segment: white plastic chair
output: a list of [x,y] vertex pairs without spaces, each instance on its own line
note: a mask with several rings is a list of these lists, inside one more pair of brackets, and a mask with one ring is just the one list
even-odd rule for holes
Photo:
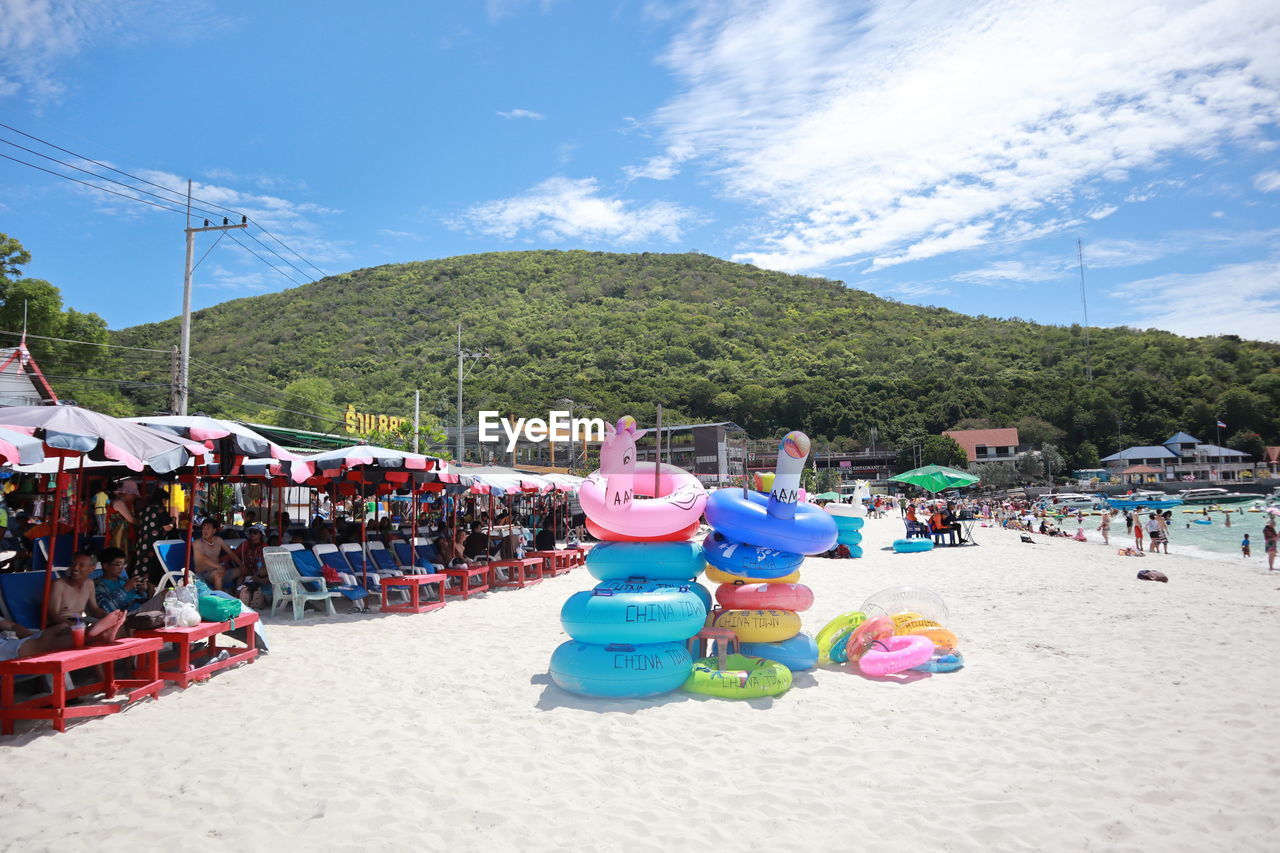
[[[271,610],[273,616],[279,607],[288,600],[292,605],[294,622],[304,618],[304,609],[307,601],[324,601],[327,615],[332,617],[336,612],[331,598],[338,593],[330,593],[323,578],[304,578],[298,573],[290,554],[285,548],[269,548],[263,549],[263,558],[272,587],[273,596]],[[318,585],[318,590],[307,584]]]

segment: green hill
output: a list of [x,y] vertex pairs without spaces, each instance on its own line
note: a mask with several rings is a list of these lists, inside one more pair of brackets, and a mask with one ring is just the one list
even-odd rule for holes
[[[679,419],[733,419],[759,438],[800,427],[817,437],[865,440],[874,426],[882,443],[933,432],[976,417],[1002,426],[1027,417],[1042,418],[1063,432],[1064,449],[1086,463],[1096,447],[1106,454],[1119,442],[1158,441],[1180,428],[1211,438],[1216,417],[1276,443],[1280,384],[1280,346],[1224,337],[1190,339],[1159,331],[1091,329],[1094,382],[1086,383],[1082,329],[980,317],[892,302],[829,280],[781,274],[697,254],[616,254],[575,251],[534,251],[475,255],[357,270],[286,291],[230,301],[194,314],[192,411],[263,418],[283,402],[278,390],[303,377],[323,377],[334,386],[334,402],[323,414],[337,419],[347,401],[364,411],[409,415],[414,387],[423,389],[423,407],[452,423],[457,322],[463,322],[463,348],[488,352],[467,377],[465,407],[531,415],[545,412],[559,398],[570,397],[611,418],[629,412],[650,423],[659,401]],[[177,319],[115,332],[118,344],[168,347],[177,341]],[[144,408],[163,408],[163,389],[125,389]],[[165,368],[135,370],[131,378],[167,383]]]

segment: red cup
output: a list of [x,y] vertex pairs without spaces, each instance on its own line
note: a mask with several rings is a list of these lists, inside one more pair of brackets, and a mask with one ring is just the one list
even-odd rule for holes
[[73,641],[73,645],[76,649],[85,647],[86,631],[86,627],[82,625],[78,626],[73,626],[71,630]]

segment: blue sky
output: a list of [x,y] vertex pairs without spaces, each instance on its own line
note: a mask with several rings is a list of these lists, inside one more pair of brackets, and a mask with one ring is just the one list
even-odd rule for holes
[[[1081,320],[1075,240],[1083,239],[1091,322],[1280,340],[1280,4],[1242,0],[1021,2],[513,0],[425,2],[213,4],[126,0],[0,0],[0,122],[170,188],[196,180],[196,196],[247,213],[324,272],[485,251],[539,248],[701,252],[780,270],[827,276],[897,300],[1058,323]],[[99,193],[0,158],[0,230],[20,239],[36,257],[27,274],[52,280],[73,307],[99,312],[114,328],[175,315],[181,306],[182,217]],[[224,239],[196,270],[196,306],[293,286],[291,281]],[[98,170],[1,128],[0,138]],[[67,172],[9,144],[0,152]],[[306,262],[280,249],[299,269],[318,276]],[[297,282],[310,279],[267,254]],[[199,256],[216,238],[200,237]]]

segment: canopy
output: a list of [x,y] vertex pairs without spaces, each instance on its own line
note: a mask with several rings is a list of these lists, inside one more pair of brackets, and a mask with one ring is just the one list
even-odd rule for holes
[[201,444],[184,440],[143,426],[86,409],[72,406],[27,406],[0,408],[0,426],[40,439],[56,455],[86,454],[93,461],[116,461],[137,472],[149,468],[158,473],[168,473],[189,463],[195,457],[203,456],[208,450]]
[[13,465],[21,465],[36,464],[44,460],[43,444],[40,440],[21,432],[0,428],[0,461]]
[[223,452],[250,458],[268,458],[289,463],[288,468],[294,482],[303,483],[312,473],[312,466],[304,457],[287,450],[251,429],[235,422],[201,416],[152,416],[127,419],[157,430],[203,443],[212,450],[221,450],[213,443],[226,442],[228,446]]
[[556,488],[553,482],[543,475],[533,474],[499,466],[482,466],[455,468],[451,466],[450,470],[470,476],[477,483],[488,488],[487,493],[499,496],[524,492],[547,492]]
[[934,494],[950,488],[960,488],[978,483],[981,478],[970,473],[939,465],[929,465],[911,470],[890,478],[890,480],[916,486]]
[[809,501],[825,500],[830,501],[835,500],[839,500],[840,494],[834,491],[830,491],[815,495],[809,495]]
[[351,446],[322,452],[305,458],[314,468],[316,474],[323,476],[333,476],[336,472],[363,466],[374,466],[385,469],[415,471],[429,471],[436,467],[439,460],[433,457],[395,449],[364,445]]

